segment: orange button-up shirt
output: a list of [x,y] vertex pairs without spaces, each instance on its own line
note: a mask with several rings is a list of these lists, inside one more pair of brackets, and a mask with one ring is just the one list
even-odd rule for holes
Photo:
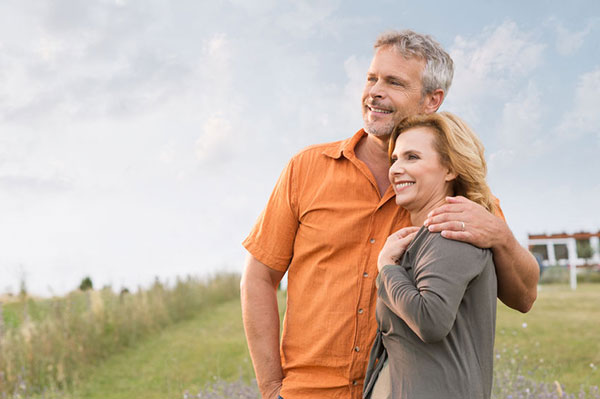
[[380,193],[374,177],[366,165],[355,156],[355,146],[367,134],[361,130],[351,138],[340,142],[311,146],[293,157],[282,173],[264,210],[250,234],[243,244],[254,257],[271,268],[288,272],[287,305],[280,348],[284,377],[281,396],[286,399],[319,398],[361,398],[363,381],[370,350],[376,331],[375,311],[376,299],[375,281],[378,255],[387,237],[393,232],[410,224],[409,213],[395,204],[393,191],[390,186],[384,194]]

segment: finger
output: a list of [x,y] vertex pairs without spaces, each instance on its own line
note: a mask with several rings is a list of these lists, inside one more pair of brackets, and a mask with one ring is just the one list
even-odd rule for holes
[[465,210],[464,204],[456,203],[451,203],[453,204],[448,204],[442,205],[434,209],[427,214],[428,218],[438,215],[442,214],[451,213],[459,213]]
[[424,221],[424,226],[430,227],[436,225],[445,223],[458,222],[463,222],[467,223],[471,220],[465,215],[467,214],[460,212],[455,213],[446,213],[430,217]]
[[453,231],[458,232],[462,232],[467,231],[468,224],[460,221],[456,221],[448,221],[439,223],[431,224],[427,228],[431,232]]
[[409,243],[414,239],[417,234],[417,232],[414,232],[410,234],[403,239],[408,243]]
[[470,202],[470,200],[463,196],[455,196],[453,197],[449,196],[445,198],[446,202],[454,204],[466,203]]
[[411,226],[410,227],[406,227],[399,230],[393,233],[392,235],[396,236],[398,238],[403,238],[410,234],[411,234],[418,231],[420,228],[421,227]]
[[457,241],[470,242],[473,240],[472,234],[470,232],[466,231],[457,231],[445,230],[441,232],[441,234],[444,238],[455,240]]

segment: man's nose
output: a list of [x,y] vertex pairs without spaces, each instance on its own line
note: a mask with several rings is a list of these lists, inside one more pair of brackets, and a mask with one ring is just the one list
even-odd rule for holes
[[385,91],[383,89],[383,85],[382,85],[380,80],[378,80],[370,87],[369,92],[369,96],[373,98],[382,97],[386,96],[385,95]]

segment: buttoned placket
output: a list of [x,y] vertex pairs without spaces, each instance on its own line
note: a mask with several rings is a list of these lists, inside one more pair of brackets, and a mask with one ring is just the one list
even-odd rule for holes
[[368,232],[366,239],[367,244],[361,258],[360,263],[362,278],[359,278],[359,294],[356,313],[356,318],[352,359],[349,372],[349,386],[352,399],[358,399],[362,398],[361,380],[364,376],[364,363],[357,361],[370,351],[370,341],[368,337],[371,303],[374,298],[372,294],[375,278],[377,273],[376,256],[374,252],[379,246],[375,245],[380,231],[375,231],[375,227],[382,224],[377,222],[377,216],[382,214],[384,205],[393,197],[389,189],[381,196],[376,182],[367,166],[355,157],[354,152],[344,154],[364,175],[369,181],[377,197],[377,201],[365,230]]
[[361,260],[362,272],[362,277],[359,286],[359,297],[357,305],[357,318],[352,360],[349,377],[351,389],[351,398],[362,398],[362,391],[360,385],[357,381],[364,375],[365,370],[362,370],[362,363],[358,362],[359,358],[366,355],[360,352],[368,351],[369,353],[371,344],[368,336],[370,316],[368,311],[371,307],[374,299],[373,290],[374,280],[376,277],[376,267],[377,250],[380,246],[376,245],[382,232],[375,230],[375,226],[379,226],[383,224],[378,223],[378,218],[385,217],[383,207],[388,200],[383,197],[371,215],[369,221],[366,247]]

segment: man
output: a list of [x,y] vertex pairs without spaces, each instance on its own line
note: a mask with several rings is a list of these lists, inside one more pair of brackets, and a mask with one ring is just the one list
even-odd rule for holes
[[[293,157],[281,175],[265,209],[244,244],[249,253],[242,281],[242,311],[248,343],[260,390],[264,399],[339,398],[360,398],[369,351],[376,331],[375,314],[376,294],[373,283],[377,273],[377,256],[387,237],[393,232],[411,224],[407,212],[396,206],[388,178],[388,140],[396,121],[408,115],[437,112],[449,88],[453,73],[452,59],[432,38],[409,31],[387,33],[378,38],[362,98],[364,127],[351,138],[343,141],[309,147]],[[535,259],[519,245],[504,221],[465,198],[448,198],[448,203],[434,211],[426,222],[431,231],[441,231],[445,237],[492,249],[499,282],[498,297],[509,306],[526,313],[535,299],[538,274]],[[287,306],[280,348],[276,287],[287,270],[288,274]]]

